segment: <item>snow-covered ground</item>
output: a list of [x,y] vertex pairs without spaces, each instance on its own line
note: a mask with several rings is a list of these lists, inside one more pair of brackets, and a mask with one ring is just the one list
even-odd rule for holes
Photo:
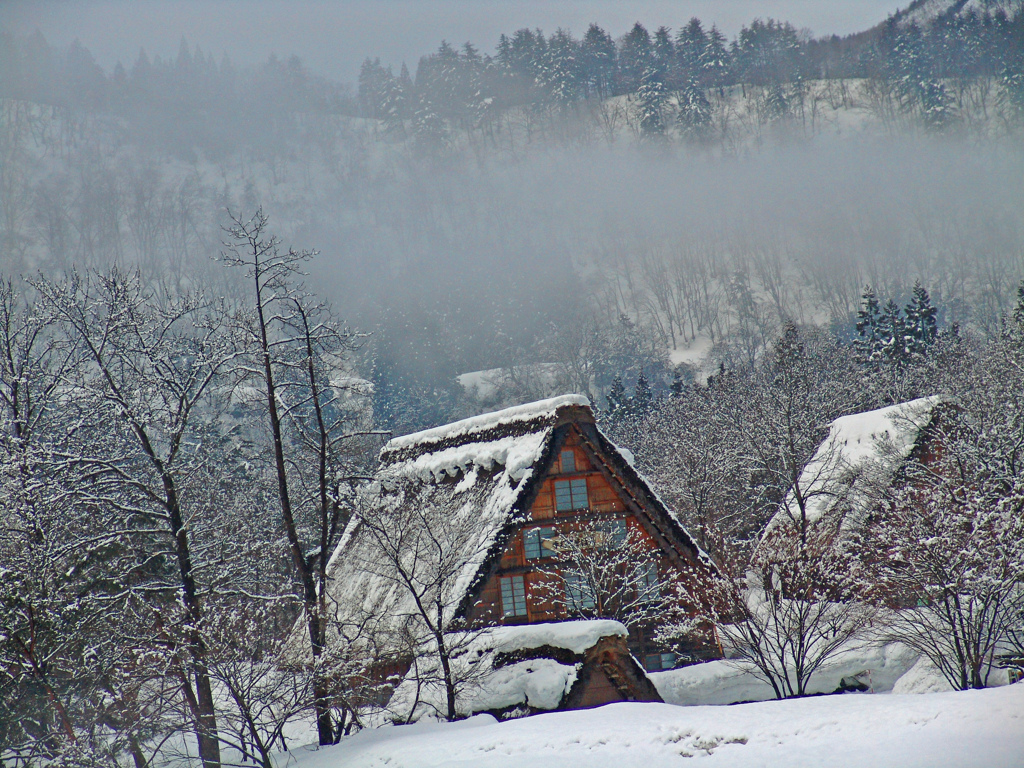
[[[732,704],[738,702],[763,701],[775,698],[774,689],[734,662],[718,660],[650,674],[650,678],[666,702],[683,706]],[[811,678],[809,693],[831,693],[838,689],[843,678],[854,679],[875,693],[888,693],[915,668],[918,658],[917,653],[898,643],[885,646],[873,645],[846,650]],[[917,669],[912,676],[916,686],[904,691],[909,693],[950,689],[935,668]],[[994,670],[998,683],[1005,683],[1005,670]]]
[[489,716],[479,716],[454,724],[421,724],[364,731],[337,746],[320,750],[293,750],[282,764],[300,768],[427,768],[432,766],[487,768],[565,768],[569,766],[655,768],[688,765],[690,760],[712,766],[789,768],[795,766],[861,766],[873,768],[1018,768],[1024,764],[1024,683],[987,690],[910,695],[850,694],[747,704],[728,707],[625,703],[590,710],[552,713],[499,724]]

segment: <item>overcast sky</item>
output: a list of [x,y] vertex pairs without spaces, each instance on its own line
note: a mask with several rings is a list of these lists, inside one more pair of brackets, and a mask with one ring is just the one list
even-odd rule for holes
[[412,70],[420,55],[434,50],[443,38],[457,44],[470,40],[486,53],[492,51],[500,33],[530,25],[548,32],[563,26],[579,36],[593,20],[618,37],[638,19],[652,30],[663,23],[675,30],[696,14],[708,25],[714,21],[730,37],[753,18],[769,16],[786,20],[817,35],[853,33],[873,25],[910,0],[579,0],[0,0],[0,30],[22,32],[40,30],[53,45],[66,45],[77,37],[108,70],[118,59],[130,66],[142,45],[150,55],[175,56],[182,37],[220,58],[225,53],[239,65],[262,60],[272,51],[282,57],[297,53],[313,71],[351,82],[365,56],[380,56],[384,64],[408,62]]

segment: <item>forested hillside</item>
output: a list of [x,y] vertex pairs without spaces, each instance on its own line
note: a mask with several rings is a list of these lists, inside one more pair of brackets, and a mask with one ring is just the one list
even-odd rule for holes
[[[698,18],[620,30],[510,30],[496,41],[445,43],[413,63],[366,61],[352,88],[312,73],[296,55],[242,68],[183,42],[173,61],[140,54],[106,72],[80,43],[55,49],[41,35],[0,37],[0,765],[147,765],[199,753],[208,768],[239,755],[269,767],[273,752],[301,738],[327,744],[386,717],[387,686],[370,671],[389,664],[373,624],[329,628],[327,563],[360,508],[383,439],[561,392],[587,394],[610,437],[626,448],[733,588],[740,589],[763,531],[838,417],[936,395],[954,404],[936,471],[910,462],[917,492],[874,499],[904,512],[926,506],[934,515],[897,515],[887,542],[900,569],[845,559],[856,583],[800,551],[788,565],[811,605],[823,606],[823,582],[880,627],[882,611],[913,596],[919,608],[967,594],[971,620],[943,627],[932,647],[905,628],[898,639],[934,655],[951,688],[985,685],[995,653],[1009,652],[1022,611],[1024,464],[1024,11],[1019,2],[920,2],[852,37],[815,37],[780,19],[754,19],[732,39]],[[437,637],[411,619],[402,646],[410,655],[435,653]],[[929,557],[920,542],[945,542],[946,559]]]

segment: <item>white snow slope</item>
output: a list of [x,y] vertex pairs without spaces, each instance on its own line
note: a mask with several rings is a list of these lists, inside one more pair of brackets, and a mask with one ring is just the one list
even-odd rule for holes
[[681,707],[665,704],[619,703],[591,710],[546,714],[499,724],[486,714],[453,724],[421,724],[364,731],[337,746],[317,751],[294,750],[287,762],[301,768],[433,768],[565,768],[578,765],[590,768],[655,768],[696,764],[734,768],[811,766],[885,768],[1018,768],[1024,764],[1024,683],[994,689],[917,695],[850,694],[722,707]]

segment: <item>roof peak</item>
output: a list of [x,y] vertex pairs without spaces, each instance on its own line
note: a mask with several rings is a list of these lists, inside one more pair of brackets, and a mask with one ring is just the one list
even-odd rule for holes
[[481,434],[500,427],[540,420],[552,420],[562,408],[581,407],[590,411],[591,404],[588,398],[581,395],[572,394],[559,396],[466,418],[455,422],[393,438],[383,447],[382,454],[389,453],[424,445],[451,441],[477,434]]

